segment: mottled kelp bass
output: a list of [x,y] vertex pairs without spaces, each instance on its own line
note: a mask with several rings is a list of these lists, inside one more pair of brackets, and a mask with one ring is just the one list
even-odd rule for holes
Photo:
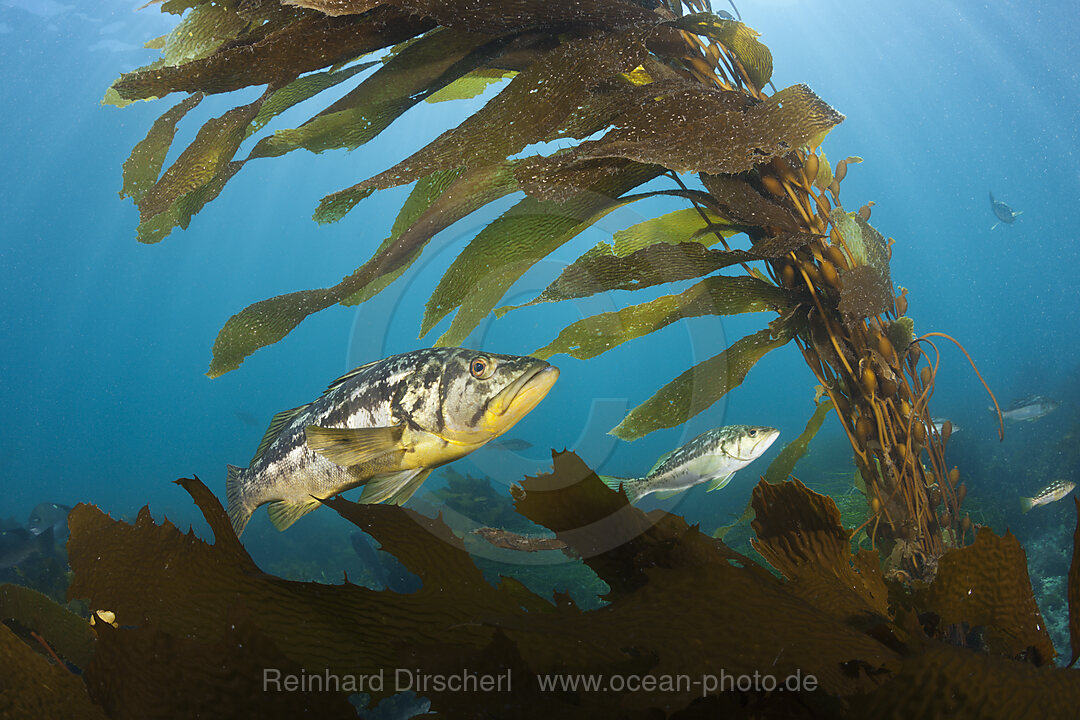
[[[855,214],[840,206],[839,186],[853,157],[831,166],[818,147],[842,116],[802,84],[771,92],[772,55],[747,25],[714,15],[703,1],[527,0],[508,3],[417,0],[299,0],[230,5],[164,2],[164,11],[188,12],[174,31],[156,42],[164,57],[152,65],[120,76],[106,96],[117,104],[180,92],[191,93],[161,116],[125,165],[123,192],[139,205],[139,240],[155,242],[188,223],[248,162],[301,150],[353,149],[371,140],[416,104],[474,96],[494,81],[505,84],[480,110],[386,171],[324,198],[314,213],[318,222],[338,222],[374,191],[415,182],[388,236],[365,263],[336,285],[274,297],[249,306],[229,319],[215,341],[210,376],[234,370],[251,352],[280,340],[309,315],[334,304],[361,304],[406,271],[437,232],[495,200],[520,191],[525,197],[479,232],[448,268],[426,305],[422,333],[455,313],[438,345],[457,345],[486,317],[513,309],[498,306],[505,292],[529,268],[618,207],[658,194],[685,199],[687,207],[625,229],[580,257],[531,303],[577,298],[612,289],[642,289],[671,281],[704,278],[684,292],[577,321],[536,353],[590,358],[687,316],[775,311],[775,321],[673,379],[612,431],[627,441],[687,421],[736,386],[764,353],[794,340],[829,396],[849,436],[871,505],[870,542],[884,541],[892,565],[906,574],[929,576],[946,545],[962,542],[962,486],[946,469],[943,452],[948,433],[934,431],[928,408],[937,363],[929,364],[913,334],[904,292],[897,297],[889,274],[890,243],[868,223],[871,203]],[[263,95],[205,123],[192,143],[162,172],[177,123],[208,94],[266,85]],[[289,107],[347,83],[348,92],[300,126],[262,135],[245,159],[236,156],[241,143]],[[549,155],[518,155],[555,139],[564,148]],[[743,250],[728,246],[736,235],[746,239]],[[746,274],[713,274],[740,265]]]

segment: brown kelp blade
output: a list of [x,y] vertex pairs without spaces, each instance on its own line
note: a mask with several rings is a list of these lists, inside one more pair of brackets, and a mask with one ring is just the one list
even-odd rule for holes
[[1038,666],[1051,664],[1056,653],[1034,598],[1028,572],[1025,552],[1014,535],[1008,532],[1003,536],[998,536],[986,527],[978,531],[973,545],[948,550],[938,563],[938,572],[921,605],[939,616],[943,626],[964,622],[971,628],[982,627],[986,645],[991,653],[1015,659],[1023,659]]
[[1067,586],[1069,619],[1070,643],[1072,650],[1069,667],[1073,667],[1080,656],[1080,498],[1073,497],[1077,513],[1077,526],[1074,532],[1074,543]]

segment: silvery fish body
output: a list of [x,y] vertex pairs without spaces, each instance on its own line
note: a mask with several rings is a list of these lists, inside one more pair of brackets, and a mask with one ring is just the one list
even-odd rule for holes
[[733,425],[709,430],[669,454],[662,456],[654,467],[645,477],[638,479],[601,476],[602,481],[614,489],[622,487],[631,503],[651,493],[666,497],[707,482],[709,491],[721,489],[730,481],[735,472],[745,467],[767,450],[778,437],[779,431],[774,428],[759,426]]
[[1011,422],[1035,421],[1049,414],[1058,408],[1060,403],[1040,395],[1032,395],[1014,402],[1001,412],[1004,419]]
[[432,469],[466,455],[509,429],[543,398],[558,377],[558,370],[544,361],[529,357],[499,355],[461,348],[431,348],[401,354],[361,366],[335,381],[315,402],[275,415],[248,469],[228,466],[227,491],[230,518],[239,535],[255,509],[268,502],[271,521],[282,530],[319,505],[319,500],[365,484],[360,502],[402,504],[417,490]]
[[1058,479],[1044,488],[1032,498],[1021,498],[1022,508],[1025,513],[1035,507],[1048,504],[1062,499],[1075,489],[1076,483],[1072,481]]

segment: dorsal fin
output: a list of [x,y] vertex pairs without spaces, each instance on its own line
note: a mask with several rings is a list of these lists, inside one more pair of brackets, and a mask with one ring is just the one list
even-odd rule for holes
[[339,387],[363,371],[380,361],[376,360],[357,367],[338,378],[328,385],[323,394],[326,394]]
[[650,470],[646,473],[646,477],[653,474],[658,468],[672,456],[675,451],[672,450],[660,456]]
[[284,427],[290,423],[299,413],[307,408],[311,403],[280,412],[274,415],[253,457],[250,464],[254,464],[272,443]]

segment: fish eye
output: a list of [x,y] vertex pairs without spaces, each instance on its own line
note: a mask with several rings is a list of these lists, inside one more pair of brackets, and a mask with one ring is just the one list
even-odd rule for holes
[[757,433],[757,429],[752,429],[748,431],[748,436],[752,438],[752,437],[756,437]]
[[34,517],[32,518],[31,519],[31,523],[36,523],[40,522],[40,518],[38,517]]
[[492,373],[493,369],[493,365],[488,358],[480,356],[471,360],[469,366],[471,374],[478,379],[487,379]]

